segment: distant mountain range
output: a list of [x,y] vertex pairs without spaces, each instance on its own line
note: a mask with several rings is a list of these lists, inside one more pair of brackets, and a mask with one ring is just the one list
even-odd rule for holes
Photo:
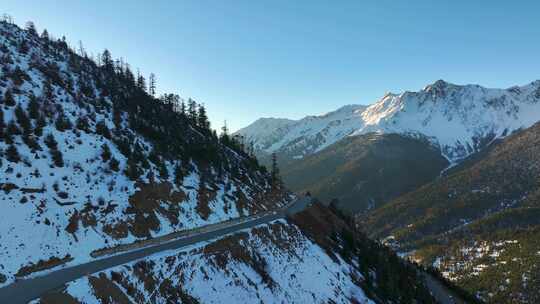
[[539,303],[540,297],[537,287],[540,283],[540,239],[539,200],[540,124],[535,124],[540,118],[540,81],[504,89],[490,89],[475,85],[456,85],[439,80],[419,91],[389,94],[370,106],[346,106],[323,116],[309,116],[298,121],[286,121],[272,130],[268,123],[264,128],[267,136],[256,131],[268,119],[261,119],[238,132],[248,142],[252,141],[261,160],[266,163],[269,154],[276,153],[281,164],[281,172],[286,185],[298,192],[309,191],[326,202],[355,215],[357,222],[369,235],[422,264],[438,268],[448,278],[489,303]]
[[244,137],[246,142],[253,143],[257,154],[262,158],[271,153],[277,153],[283,160],[298,159],[317,152],[347,136],[365,134],[370,132],[403,134],[415,137],[425,137],[434,145],[440,147],[441,153],[451,161],[455,162],[477,151],[496,138],[503,137],[516,130],[531,126],[538,119],[540,112],[540,80],[523,86],[516,86],[506,89],[485,88],[478,85],[457,85],[439,80],[417,92],[404,92],[400,94],[389,93],[370,106],[358,105],[349,105],[321,116],[308,116],[299,120],[268,118],[262,118],[235,133]]
[[326,147],[351,134],[362,127],[362,121],[358,118],[367,106],[359,105],[349,105],[339,108],[338,110],[319,116],[308,116],[300,120],[296,120],[269,118],[262,118],[235,133],[244,137],[245,141],[253,144],[258,155],[263,156],[276,152],[282,155],[286,155],[292,159],[299,159],[307,155],[317,152]]
[[297,121],[288,119],[262,118],[235,133],[253,145],[256,155],[263,164],[269,165],[271,153],[275,153],[287,186],[298,192],[310,191],[327,202],[336,199],[343,209],[356,213],[379,207],[389,200],[414,189],[435,178],[445,169],[457,165],[462,160],[480,151],[491,143],[516,131],[530,126],[540,118],[540,80],[523,86],[516,86],[506,89],[490,89],[475,85],[457,85],[439,80],[417,92],[389,93],[372,105],[348,105],[321,116],[308,116]]

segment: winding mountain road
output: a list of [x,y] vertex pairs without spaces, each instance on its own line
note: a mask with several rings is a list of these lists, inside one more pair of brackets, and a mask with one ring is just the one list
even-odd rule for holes
[[103,258],[90,262],[71,267],[65,268],[39,275],[33,278],[21,279],[14,283],[0,289],[0,303],[8,303],[12,304],[27,303],[32,300],[38,298],[46,292],[60,287],[69,282],[84,276],[127,263],[161,252],[169,250],[178,249],[201,242],[211,240],[249,228],[276,220],[303,210],[312,202],[311,198],[306,196],[298,199],[284,208],[262,216],[253,216],[246,220],[245,218],[236,222],[231,222],[228,226],[187,236],[165,243],[119,254]]
[[445,286],[437,279],[431,275],[425,272],[421,272],[422,275],[426,283],[427,288],[431,291],[431,293],[438,303],[443,304],[466,304],[466,302],[462,300],[459,296]]

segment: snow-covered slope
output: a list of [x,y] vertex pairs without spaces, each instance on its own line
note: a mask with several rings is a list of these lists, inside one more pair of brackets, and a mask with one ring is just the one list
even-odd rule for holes
[[262,149],[265,147],[269,147],[284,136],[297,121],[288,119],[274,118],[260,118],[247,127],[240,130],[235,133],[244,136],[245,141],[249,143],[253,143],[256,149]]
[[414,267],[396,256],[378,243],[367,238],[329,209],[317,203],[303,211],[288,218],[257,226],[221,238],[180,250],[171,250],[138,261],[86,276],[35,300],[32,304],[67,303],[244,303],[435,303],[435,299],[431,296]]
[[151,97],[135,84],[133,75],[125,65],[118,64],[109,69],[106,59],[100,66],[70,50],[62,40],[55,41],[0,21],[0,206],[0,285],[11,283],[16,277],[66,262],[74,264],[88,261],[93,250],[118,245],[247,215],[277,207],[288,201],[287,194],[275,192],[270,185],[269,177],[241,153],[223,145],[207,130],[170,111],[167,104]]
[[366,106],[360,105],[347,105],[335,111],[319,116],[308,116],[302,119],[296,121],[271,118],[263,118],[256,121],[247,127],[235,133],[244,136],[246,142],[253,143],[256,151],[265,153],[280,152],[285,152],[294,158],[299,158],[318,151],[332,144],[362,127],[361,113],[365,110]]
[[[396,133],[427,137],[436,145],[440,146],[442,153],[451,160],[458,160],[478,150],[496,138],[505,136],[516,130],[528,127],[540,119],[540,81],[535,81],[530,84],[503,89],[486,88],[476,85],[456,85],[440,80],[417,92],[406,92],[399,94],[387,94],[381,99],[364,110],[361,106],[355,110],[354,106],[349,106],[321,117],[308,117],[287,129],[280,138],[273,138],[271,145],[257,145],[263,153],[277,152],[285,155],[293,147],[303,147],[295,152],[300,156],[318,151],[345,136],[363,134],[370,132]],[[255,132],[249,132],[254,129],[250,126],[238,132],[249,138],[256,139],[256,143],[266,142]],[[337,114],[342,119],[332,118]],[[328,122],[321,128],[322,121]]]
[[178,252],[169,252],[154,256],[148,259],[111,269],[101,273],[79,279],[68,284],[64,294],[50,295],[34,303],[47,303],[47,299],[69,299],[76,303],[99,304],[109,299],[116,303],[179,303],[237,303],[352,303],[376,303],[367,297],[362,289],[356,282],[365,280],[357,269],[338,257],[333,260],[323,249],[311,241],[295,226],[283,221],[278,221],[267,225],[263,225],[211,243],[194,246]]
[[368,108],[362,115],[365,126],[354,133],[358,134],[374,131],[389,133],[408,133],[422,135],[432,139],[434,143],[439,144],[444,154],[451,159],[458,159],[478,150],[490,140],[507,135],[516,130],[528,127],[540,119],[540,80],[520,87],[516,86],[508,89],[490,89],[475,85],[455,85],[440,80],[418,92],[406,92],[399,95],[388,94],[379,101]]

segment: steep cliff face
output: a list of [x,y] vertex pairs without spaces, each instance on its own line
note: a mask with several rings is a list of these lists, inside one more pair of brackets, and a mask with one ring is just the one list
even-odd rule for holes
[[248,215],[281,206],[291,198],[286,193],[272,190],[268,175],[242,151],[219,140],[202,124],[173,109],[174,105],[163,99],[154,98],[138,85],[128,67],[104,55],[100,65],[71,51],[62,40],[55,41],[6,23],[0,23],[0,187],[2,211],[0,219],[0,271],[5,285],[18,276],[41,268],[67,262],[73,265],[90,259],[89,253],[100,248],[113,246]]

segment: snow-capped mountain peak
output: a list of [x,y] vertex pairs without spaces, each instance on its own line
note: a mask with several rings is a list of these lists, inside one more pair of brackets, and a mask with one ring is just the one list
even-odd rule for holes
[[[240,130],[235,133],[243,136],[247,142],[252,142],[259,152],[271,153],[275,151],[281,151],[286,150],[293,157],[298,158],[304,155],[312,153],[332,144],[338,140],[350,134],[359,128],[359,117],[366,108],[366,105],[345,105],[334,111],[322,115],[314,116],[307,116],[299,120],[294,120],[260,119],[247,127]],[[260,132],[261,128],[265,131]]]
[[254,141],[261,153],[278,152],[293,157],[299,157],[319,151],[346,136],[363,134],[373,132],[406,134],[417,137],[426,137],[435,145],[440,147],[444,155],[452,161],[456,161],[478,150],[496,138],[504,136],[516,130],[530,126],[540,118],[540,81],[535,81],[523,86],[514,86],[507,89],[486,88],[479,85],[456,85],[440,79],[416,92],[407,91],[399,94],[387,93],[379,100],[368,107],[357,105],[345,106],[333,112],[320,116],[310,116],[295,122],[288,122],[286,128],[273,129],[273,135],[271,139],[253,131],[255,123],[237,132]]
[[353,134],[361,134],[373,131],[388,133],[400,133],[413,134],[430,138],[434,144],[438,145],[442,148],[443,154],[452,160],[456,160],[480,149],[488,141],[498,137],[504,136],[515,130],[529,126],[538,120],[538,114],[540,110],[540,98],[538,82],[508,89],[490,89],[477,85],[457,85],[439,80],[418,92],[405,92],[399,95],[387,95],[364,111],[362,117],[365,125]]

